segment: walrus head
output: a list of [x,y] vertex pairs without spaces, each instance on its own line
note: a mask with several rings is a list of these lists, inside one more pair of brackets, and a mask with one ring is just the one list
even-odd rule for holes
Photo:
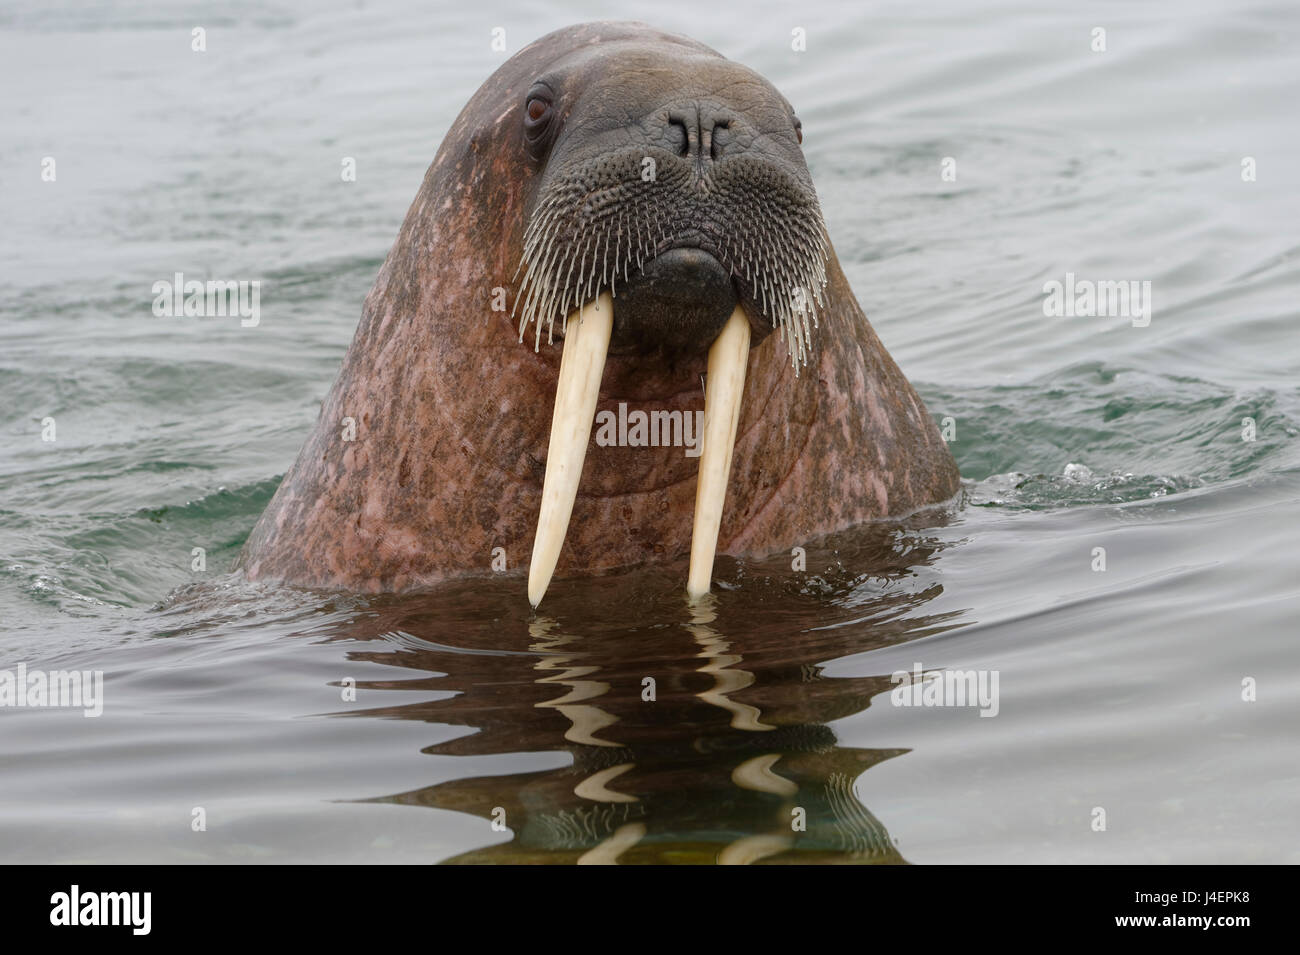
[[525,279],[516,307],[522,337],[530,321],[538,344],[544,324],[550,339],[555,323],[607,290],[615,300],[611,348],[616,353],[677,353],[706,350],[739,304],[749,321],[754,346],[775,329],[782,330],[795,368],[805,360],[826,274],[827,241],[820,207],[801,151],[802,126],[789,103],[759,74],[688,41],[673,45],[632,39],[581,48],[543,66],[520,100],[520,120],[527,154],[543,168],[531,198],[520,267]]
[[[310,437],[245,544],[241,562],[249,577],[370,592],[416,589],[449,577],[529,565],[529,598],[536,606],[557,567],[589,573],[690,555],[687,591],[698,596],[709,589],[714,553],[763,556],[869,520],[949,499],[959,488],[956,467],[925,407],[871,330],[836,259],[801,150],[801,125],[792,107],[763,77],[692,40],[636,23],[588,23],[557,30],[513,54],[477,90],[448,130],[368,297],[352,345]],[[622,428],[628,407],[650,421],[650,441]],[[593,420],[617,417],[619,440],[592,439]]]

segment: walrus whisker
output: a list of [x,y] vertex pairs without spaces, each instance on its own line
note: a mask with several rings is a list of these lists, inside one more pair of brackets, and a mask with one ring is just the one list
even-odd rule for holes
[[[573,307],[577,307],[581,303],[575,288],[571,297],[568,291],[574,288],[573,281],[573,272],[578,266],[579,261],[584,252],[578,253],[576,246],[568,258],[568,267],[562,287],[562,295],[560,301],[561,319],[567,314],[570,297],[573,300]],[[554,320],[554,312],[551,312],[550,321]],[[588,231],[587,238],[591,235]]]
[[[828,241],[821,212],[812,196],[789,186],[780,174],[760,166],[742,166],[736,174],[716,169],[707,191],[685,189],[693,180],[673,159],[664,159],[653,187],[638,176],[639,157],[608,158],[590,171],[581,170],[545,189],[525,227],[524,249],[514,276],[522,276],[512,315],[520,322],[520,339],[530,321],[537,326],[534,348],[540,348],[540,326],[545,322],[550,343],[557,317],[565,328],[568,313],[606,290],[613,298],[620,275],[626,285],[635,269],[642,273],[667,250],[702,242],[712,249],[724,268],[736,276],[751,297],[750,307],[780,333],[796,374],[809,358],[827,279]],[[749,198],[756,189],[772,195],[771,204],[756,210]]]

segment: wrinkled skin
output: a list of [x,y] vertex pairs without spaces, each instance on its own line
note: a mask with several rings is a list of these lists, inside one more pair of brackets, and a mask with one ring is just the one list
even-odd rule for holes
[[[598,23],[553,32],[512,57],[475,94],[448,132],[364,306],[361,323],[315,429],[254,529],[239,562],[248,576],[304,586],[371,592],[414,589],[453,576],[490,572],[495,548],[503,548],[508,570],[526,570],[538,514],[561,345],[561,321],[535,352],[532,326],[521,345],[517,315],[526,224],[550,185],[625,147],[658,157],[659,175],[685,210],[690,181],[728,181],[726,163],[778,170],[778,187],[748,197],[754,222],[782,220],[776,205],[816,198],[798,146],[795,115],[767,81],[698,44],[638,24]],[[771,335],[771,318],[741,279],[730,283],[755,331],[718,552],[740,556],[774,553],[856,524],[947,501],[958,491],[958,471],[930,416],[867,322],[829,245],[824,290],[807,362],[797,375],[781,335]],[[711,206],[696,204],[664,248],[679,249],[688,234],[723,263],[723,278],[674,252],[661,274],[615,286],[615,342],[606,364],[598,410],[702,410],[705,355],[719,311],[729,307],[725,276],[734,263],[709,243],[735,223],[707,221]],[[689,551],[698,460],[677,447],[603,447],[591,441],[559,568],[561,576],[678,558]],[[549,141],[537,146],[525,125],[527,96],[542,77],[554,92]],[[693,287],[702,303],[683,321],[663,304]],[[730,122],[717,149],[699,139],[717,113]],[[697,106],[683,121],[671,120],[683,101]],[[356,440],[344,440],[344,418],[356,420]],[[692,117],[698,144],[688,143]]]

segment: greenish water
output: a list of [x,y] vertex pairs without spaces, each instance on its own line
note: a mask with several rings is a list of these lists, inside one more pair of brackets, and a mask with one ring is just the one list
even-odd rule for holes
[[[105,671],[104,712],[0,708],[0,861],[596,861],[621,850],[620,861],[1296,862],[1298,812],[1300,431],[1295,66],[1300,13],[1281,3],[1040,8],[1029,4],[771,8],[756,17],[680,3],[626,11],[553,3],[465,11],[413,3],[114,6],[36,3],[0,12],[1,109],[0,436],[0,666]],[[874,326],[938,419],[950,419],[966,500],[940,527],[917,521],[865,529],[809,551],[807,568],[720,560],[714,603],[693,612],[680,594],[684,565],[595,580],[558,580],[541,616],[529,612],[519,577],[478,578],[405,599],[313,594],[250,585],[225,573],[314,421],[378,269],[448,123],[497,63],[488,31],[504,24],[510,50],[561,24],[615,14],[686,32],[766,74],[799,109],[809,163],[841,262]],[[154,317],[151,284],[175,274],[262,280],[262,322]],[[890,674],[914,665],[998,673],[999,711],[891,706]],[[1045,317],[1042,286],[1065,277],[1152,282],[1152,319]],[[190,51],[193,26],[207,25],[208,52]],[[808,52],[789,51],[792,27],[808,30]],[[1095,26],[1107,28],[1107,51],[1088,48]],[[356,182],[339,179],[344,156],[357,159]],[[57,180],[41,182],[44,156],[57,159]],[[956,159],[956,181],[940,178],[943,157]]]

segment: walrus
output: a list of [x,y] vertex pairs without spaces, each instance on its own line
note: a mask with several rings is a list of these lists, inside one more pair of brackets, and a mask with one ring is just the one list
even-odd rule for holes
[[[528,566],[528,598],[536,607],[556,570],[588,574],[690,556],[686,591],[695,598],[709,591],[714,555],[765,556],[851,526],[945,502],[959,489],[958,468],[927,411],[868,323],[839,265],[802,152],[802,124],[785,98],[761,75],[692,40],[637,23],[599,22],[555,30],[512,56],[473,94],[442,142],[364,305],[358,329],[313,431],[247,540],[238,563],[247,577],[303,587],[373,593],[419,589],[451,577]],[[655,435],[592,441],[592,427],[632,408],[659,425]],[[701,407],[704,421],[696,458],[681,444]]]

